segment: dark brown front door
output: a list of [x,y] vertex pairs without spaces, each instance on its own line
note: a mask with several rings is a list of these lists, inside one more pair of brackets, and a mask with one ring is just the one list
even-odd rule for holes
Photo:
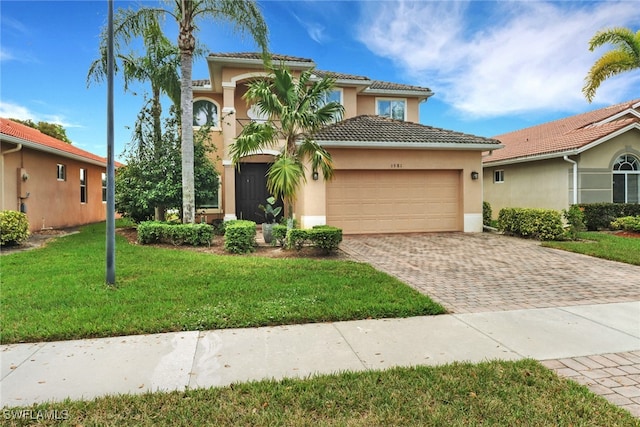
[[266,174],[269,167],[268,163],[242,163],[239,170],[236,170],[235,181],[236,215],[238,219],[242,219],[254,221],[257,223],[264,223],[264,218],[263,213],[257,206],[266,203],[266,200],[270,195],[266,187]]

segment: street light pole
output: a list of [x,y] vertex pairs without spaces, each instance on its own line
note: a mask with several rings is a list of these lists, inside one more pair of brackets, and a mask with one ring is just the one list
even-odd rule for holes
[[107,67],[107,191],[106,214],[106,281],[108,285],[115,285],[115,176],[114,153],[114,101],[113,97],[114,63],[113,32],[113,0],[108,0],[108,24]]

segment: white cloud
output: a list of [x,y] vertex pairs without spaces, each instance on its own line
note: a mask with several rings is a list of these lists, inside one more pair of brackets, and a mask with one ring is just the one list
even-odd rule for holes
[[[567,2],[554,3],[537,1],[523,2],[396,2],[367,3],[360,26],[360,40],[374,53],[397,62],[414,82],[431,88],[442,99],[464,114],[479,117],[492,117],[536,111],[578,110],[586,104],[581,90],[586,72],[603,51],[588,52],[588,41],[598,29],[616,26],[637,26],[640,22],[640,8],[632,1],[587,3]],[[640,73],[635,72],[604,82],[596,96],[596,102],[608,103],[632,99],[640,81]]]
[[66,129],[73,128],[79,128],[83,126],[68,121],[65,117],[58,114],[51,114],[34,112],[27,107],[14,103],[0,100],[0,117],[7,118],[12,118],[22,120],[31,120],[34,122],[39,122],[41,121],[60,125]]

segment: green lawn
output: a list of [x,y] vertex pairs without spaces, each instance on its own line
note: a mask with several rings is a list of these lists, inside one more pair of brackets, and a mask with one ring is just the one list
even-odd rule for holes
[[442,307],[398,280],[363,263],[318,259],[274,259],[251,256],[225,256],[133,245],[117,235],[117,288],[111,288],[105,284],[105,225],[99,224],[83,228],[81,233],[60,238],[40,249],[1,256],[2,282],[0,321],[2,329],[1,343],[44,341],[175,331],[259,326],[390,317],[401,317],[444,313]]
[[[104,397],[89,401],[72,401],[31,406],[32,413],[69,415],[66,421],[42,421],[37,425],[96,426],[239,426],[481,426],[638,426],[638,421],[627,412],[610,404],[576,383],[562,379],[533,360],[513,362],[488,362],[475,365],[459,363],[437,367],[397,368],[385,371],[374,371],[323,376],[304,380],[265,381],[233,385],[229,387],[193,390],[178,392]],[[31,420],[11,418],[19,409],[4,409],[5,425],[31,425]]]
[[579,234],[580,241],[562,241],[542,242],[543,246],[566,250],[592,256],[636,265],[640,265],[640,238],[619,237],[609,233],[597,232],[584,232]]

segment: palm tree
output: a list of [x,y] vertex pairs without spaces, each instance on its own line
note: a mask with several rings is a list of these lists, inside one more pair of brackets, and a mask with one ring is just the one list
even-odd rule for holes
[[634,34],[632,30],[622,27],[613,28],[602,30],[596,33],[590,41],[589,47],[590,51],[594,51],[598,47],[608,43],[613,44],[615,48],[603,54],[590,69],[585,79],[585,84],[582,90],[587,100],[592,103],[596,91],[602,82],[608,78],[618,74],[640,68],[640,29]]
[[255,121],[245,126],[231,148],[231,153],[234,164],[238,165],[241,158],[267,148],[280,146],[282,139],[284,143],[281,153],[267,171],[267,188],[275,196],[284,198],[291,210],[299,185],[306,180],[304,162],[310,160],[313,172],[322,171],[324,179],[329,180],[333,175],[333,166],[330,154],[313,139],[314,133],[323,127],[341,119],[344,112],[343,106],[337,102],[326,102],[327,96],[333,88],[335,80],[328,77],[316,80],[312,70],[303,71],[296,81],[290,71],[284,67],[273,69],[270,76],[265,79],[250,82],[244,97],[248,104],[253,104],[263,116],[268,117],[267,121]]
[[193,136],[193,106],[192,65],[196,44],[195,33],[199,19],[208,17],[219,22],[229,23],[237,32],[250,35],[262,50],[265,56],[267,55],[268,32],[266,24],[254,0],[172,0],[167,4],[173,4],[172,8],[161,8],[143,7],[135,11],[127,10],[122,13],[123,18],[114,29],[114,37],[116,41],[116,49],[119,44],[127,44],[135,37],[144,35],[146,29],[150,27],[162,17],[168,15],[178,24],[178,38],[177,42],[180,58],[180,93],[182,170],[183,200],[183,223],[195,223],[194,149]]

